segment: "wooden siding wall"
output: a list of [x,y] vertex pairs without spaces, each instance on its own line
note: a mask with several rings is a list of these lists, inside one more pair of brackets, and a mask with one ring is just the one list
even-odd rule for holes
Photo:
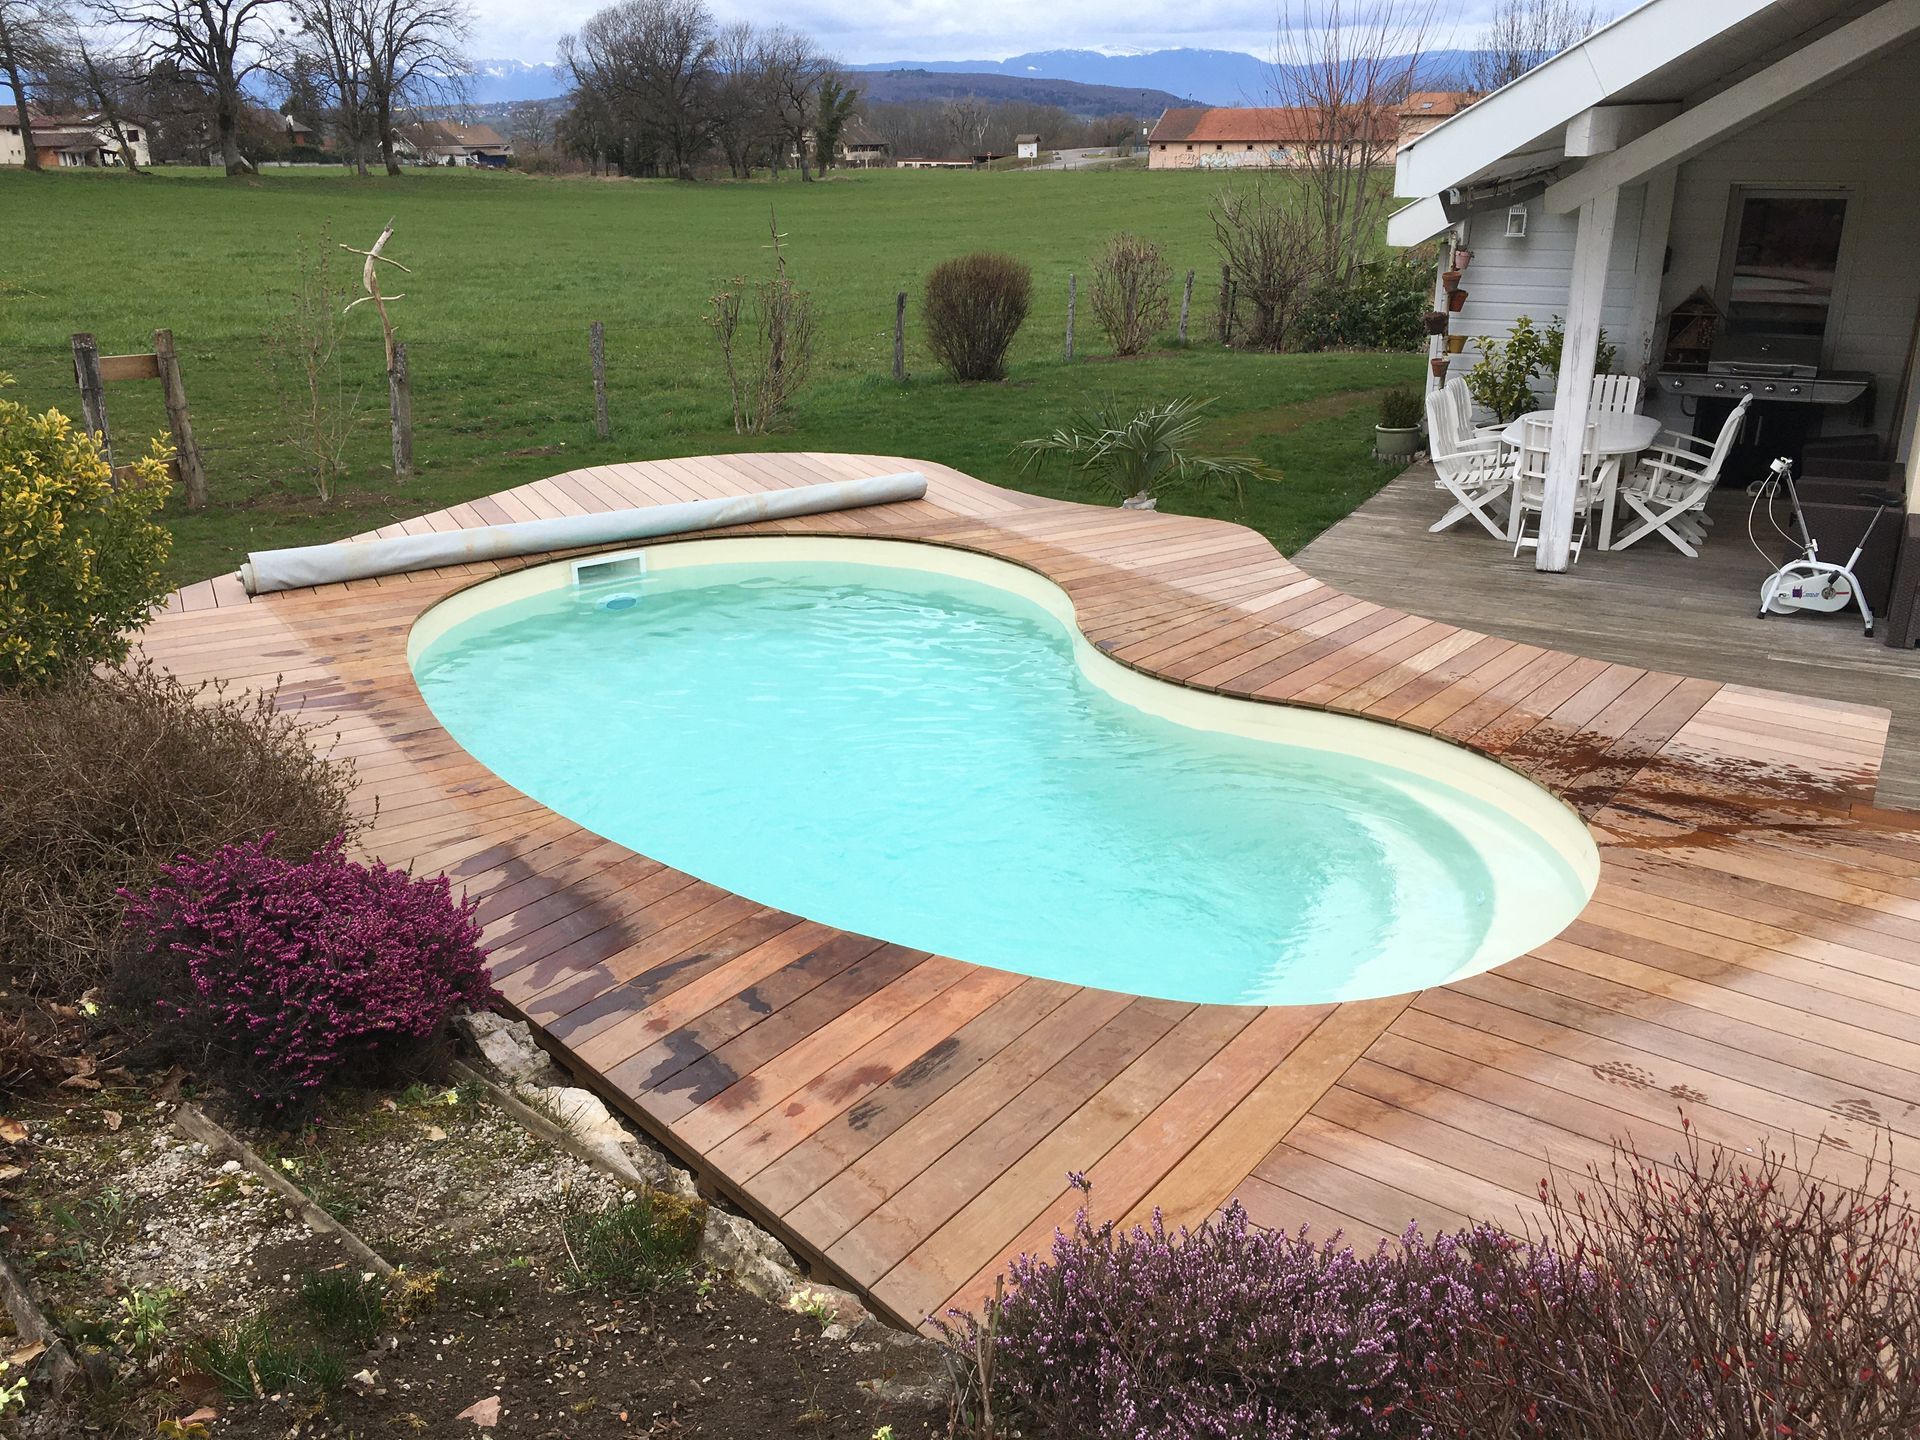
[[[1504,207],[1469,219],[1467,244],[1475,256],[1461,283],[1469,296],[1466,306],[1453,320],[1452,331],[1473,336],[1507,336],[1515,320],[1524,314],[1541,327],[1566,313],[1578,216],[1548,214],[1537,196],[1529,202],[1528,233],[1524,238],[1508,239],[1505,234],[1507,212]],[[1602,322],[1611,340],[1620,341],[1630,326],[1645,187],[1636,186],[1623,191],[1609,263]],[[1453,373],[1463,374],[1480,358],[1477,346],[1472,340],[1456,362]],[[1551,404],[1552,382],[1548,376],[1541,404]]]
[[1829,328],[1832,368],[1873,371],[1881,386],[1874,428],[1884,434],[1902,399],[1897,393],[1920,311],[1920,108],[1912,103],[1920,44],[1912,44],[1747,130],[1679,168],[1670,241],[1674,259],[1662,286],[1662,313],[1703,284],[1712,289],[1718,283],[1732,192],[1735,186],[1848,187],[1850,195],[1842,259],[1840,310]]

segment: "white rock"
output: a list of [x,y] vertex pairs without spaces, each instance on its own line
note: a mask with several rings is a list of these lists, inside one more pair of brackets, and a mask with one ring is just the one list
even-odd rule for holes
[[220,1164],[219,1173],[226,1175],[237,1175],[243,1168],[240,1162],[235,1159],[230,1159]]
[[526,1023],[487,1012],[467,1012],[455,1017],[453,1024],[476,1048],[489,1065],[511,1082],[524,1082],[557,1074],[547,1053],[535,1041]]
[[784,1246],[771,1235],[745,1218],[710,1207],[698,1257],[704,1264],[730,1275],[739,1286],[767,1300],[782,1304],[802,1283],[797,1264]]

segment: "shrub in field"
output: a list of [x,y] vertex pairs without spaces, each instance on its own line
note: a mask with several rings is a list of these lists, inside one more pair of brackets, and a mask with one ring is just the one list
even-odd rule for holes
[[122,658],[128,649],[127,631],[139,626],[166,592],[161,576],[171,536],[151,518],[164,502],[171,483],[166,446],[159,441],[116,482],[99,442],[57,410],[35,415],[17,403],[0,399],[0,688],[40,683],[73,669]]
[[445,876],[423,881],[377,862],[368,867],[348,858],[338,837],[301,862],[274,854],[269,838],[226,846],[204,859],[184,857],[162,868],[160,881],[144,895],[127,894],[127,926],[134,941],[124,956],[121,995],[148,1003],[167,1027],[169,1048],[193,1052],[260,1112],[285,1119],[310,1110],[326,1085],[341,1081],[382,1083],[406,1076],[435,1054],[447,1020],[456,1009],[486,1006],[492,999],[472,900],[454,900]]
[[1350,281],[1322,283],[1308,292],[1296,323],[1296,349],[1315,351],[1337,349],[1412,351],[1424,348],[1423,318],[1432,302],[1434,257],[1421,251],[1408,251],[1357,267]]
[[1114,236],[1095,260],[1090,302],[1096,317],[1117,355],[1130,356],[1142,354],[1169,318],[1172,272],[1158,244],[1127,231]]
[[1249,349],[1277,351],[1291,343],[1298,318],[1315,278],[1325,270],[1319,230],[1287,187],[1257,180],[1221,190],[1210,211],[1217,249],[1228,270],[1221,298],[1221,338]]
[[1402,1247],[1364,1254],[1297,1235],[1255,1231],[1235,1204],[1193,1230],[1170,1236],[1159,1222],[1126,1232],[1079,1217],[1071,1233],[1057,1234],[1050,1258],[1026,1256],[1013,1263],[1006,1297],[984,1324],[964,1316],[947,1330],[976,1381],[962,1390],[988,1399],[995,1416],[984,1425],[985,1406],[966,1418],[976,1435],[1013,1433],[1086,1440],[1198,1440],[1202,1437],[1257,1436],[1272,1440],[1392,1440],[1421,1434],[1409,1407],[1432,1354],[1450,1349],[1463,1322],[1485,1302],[1477,1277],[1498,1269],[1506,1244],[1489,1230],[1427,1244],[1410,1234]]
[[1530,1260],[1504,1272],[1504,1304],[1462,1327],[1456,1352],[1437,1367],[1416,1408],[1439,1436],[1470,1440],[1892,1440],[1920,1435],[1920,1221],[1891,1178],[1891,1164],[1865,1163],[1859,1183],[1834,1183],[1772,1151],[1756,1158],[1703,1147],[1690,1133],[1684,1152],[1664,1168],[1622,1146],[1607,1170],[1590,1172],[1575,1189],[1553,1181],[1541,1187],[1548,1215]]
[[928,345],[937,360],[959,381],[992,381],[1005,375],[1007,353],[1031,305],[1032,280],[1030,268],[1009,256],[983,251],[942,262],[929,273],[925,281],[922,307]]
[[729,384],[733,428],[737,434],[765,434],[785,420],[811,372],[817,327],[811,295],[793,283],[779,245],[783,235],[771,224],[774,265],[770,277],[757,283],[738,277],[712,294],[706,319],[714,331]]
[[349,804],[351,764],[315,753],[309,727],[277,711],[268,695],[228,696],[214,689],[186,685],[143,664],[121,671],[73,674],[45,687],[0,692],[0,976],[9,987],[74,997],[104,980],[120,934],[120,888],[143,890],[158,878],[161,866],[183,852],[204,853],[274,830],[276,854],[304,856],[353,825]]

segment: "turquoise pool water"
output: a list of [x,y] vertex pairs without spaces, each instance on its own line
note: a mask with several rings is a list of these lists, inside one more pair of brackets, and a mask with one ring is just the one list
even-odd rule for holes
[[[1410,991],[1486,967],[1557,933],[1591,891],[1577,821],[1534,792],[1578,831],[1552,841],[1501,796],[1524,787],[1499,768],[1426,739],[1355,721],[1396,746],[1393,762],[1194,725],[1137,708],[1094,679],[1113,664],[1091,651],[1062,616],[1031,596],[968,577],[828,557],[698,563],[699,546],[676,547],[692,560],[575,586],[557,566],[545,589],[493,604],[487,586],[457,598],[466,613],[418,649],[418,685],[443,726],[475,757],[524,793],[607,838],[748,898],[847,930],[1005,970],[1176,1000],[1217,1003],[1309,1003]],[[1270,722],[1274,708],[1216,701]]]

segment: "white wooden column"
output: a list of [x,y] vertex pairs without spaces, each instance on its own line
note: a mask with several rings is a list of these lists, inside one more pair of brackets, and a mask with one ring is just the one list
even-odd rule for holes
[[1654,173],[1645,182],[1640,230],[1635,263],[1635,287],[1630,321],[1621,342],[1622,370],[1638,374],[1649,388],[1662,356],[1657,352],[1662,337],[1656,336],[1664,275],[1664,262],[1670,236],[1678,172],[1677,165]]
[[1620,195],[1615,187],[1584,203],[1580,208],[1568,301],[1536,558],[1537,570],[1563,573],[1569,566],[1575,498],[1579,479],[1607,273]]

